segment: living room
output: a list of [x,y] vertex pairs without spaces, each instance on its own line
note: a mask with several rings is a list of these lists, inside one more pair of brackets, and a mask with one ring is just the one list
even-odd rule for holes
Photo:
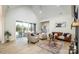
[[[48,43],[48,45],[50,45],[50,47],[47,48],[45,47],[45,48],[42,48],[42,51],[41,51],[43,53],[43,51],[44,49],[47,50],[44,53],[49,53],[52,52],[53,53],[53,51],[54,51],[54,53],[56,53],[56,54],[58,53],[61,54],[64,53],[65,54],[65,53],[69,53],[69,46],[71,42],[73,42],[75,37],[75,28],[71,28],[71,25],[74,20],[74,16],[73,15],[74,15],[74,12],[73,11],[74,11],[73,6],[70,5],[63,5],[61,6],[61,5],[5,5],[5,6],[1,6],[2,7],[1,12],[3,12],[3,13],[0,13],[1,15],[3,15],[1,16],[2,19],[3,19],[3,21],[1,20],[0,21],[3,25],[0,26],[2,27],[1,32],[2,34],[0,34],[0,37],[3,37],[1,39],[3,39],[3,40],[1,40],[1,43],[5,44],[6,45],[7,43],[11,44],[13,42],[17,40],[17,38],[16,38],[16,26],[18,26],[16,25],[16,22],[21,22],[22,26],[23,27],[23,24],[22,23],[28,23],[28,27],[27,27],[27,30],[24,31],[24,33],[22,32],[23,30],[21,30],[21,34],[26,34],[25,38],[26,37],[25,39],[23,39],[23,36],[21,35],[22,36],[22,38],[21,38],[22,40],[21,39],[19,44],[27,45],[26,46],[29,45],[28,42],[29,41],[29,38],[27,37],[27,34],[29,32],[32,33],[31,35],[33,36],[35,35],[40,37],[38,37],[38,39],[35,38],[33,39],[34,42],[33,43],[35,43],[35,45],[38,45],[39,46],[37,43],[38,43],[38,41],[43,43],[44,42],[45,43],[45,42]],[[35,51],[36,51],[41,48],[42,46],[40,48],[37,48],[37,47],[33,46],[34,44],[31,43],[29,44],[32,46],[30,49],[28,48],[29,50],[26,49],[27,51],[29,51],[29,52],[26,52],[23,50],[24,52],[21,52],[21,53],[32,53],[33,52],[33,53],[37,53]],[[61,52],[59,53],[59,49],[57,50],[57,52],[54,51],[54,48],[53,51],[51,51],[52,50],[51,47],[55,47],[51,45],[56,45],[57,44],[60,49],[59,45],[64,45],[62,50],[61,50]],[[6,39],[4,34],[5,32],[8,32],[9,34],[12,34],[10,36],[9,42],[6,42]],[[15,52],[13,52],[14,50],[13,51],[8,51],[3,49],[3,48],[2,51],[0,51],[0,52],[2,52],[2,53],[9,53],[10,52],[10,53],[17,53],[16,51]],[[54,42],[51,42],[52,40],[54,40],[54,39],[60,39],[60,40],[55,40]],[[30,52],[33,47],[35,49],[34,51]],[[66,51],[63,50],[66,49],[65,47],[68,47]],[[40,40],[40,39],[46,39],[46,40]],[[35,24],[35,26],[33,26],[32,24]],[[40,51],[39,52],[37,52],[39,55]],[[9,49],[11,46],[8,48],[7,49]],[[3,46],[2,44],[0,45]],[[78,8],[78,6],[76,6]],[[2,16],[4,17],[2,18]],[[24,42],[23,40],[25,40]],[[25,41],[27,41],[27,43]],[[65,44],[67,45],[65,46]],[[36,50],[35,48],[37,48]],[[16,50],[18,50],[17,48]],[[19,51],[18,53],[20,53]],[[23,29],[23,28],[20,28]],[[32,38],[30,37],[32,39],[33,37]],[[35,39],[36,39],[36,42]],[[8,43],[11,42],[11,43]],[[26,24],[25,25],[26,26]],[[33,34],[33,33],[35,33]],[[68,36],[66,37],[66,36]],[[6,42],[6,44],[5,43]],[[57,42],[55,43],[55,42]],[[24,47],[26,47],[24,46]],[[3,23],[2,22],[3,22]],[[30,24],[31,24],[31,25]],[[30,25],[30,26],[29,25]],[[32,26],[33,26],[33,27]],[[31,28],[31,29],[30,28]],[[18,34],[19,35],[19,34]],[[26,40],[25,39],[26,39]],[[30,40],[31,41],[31,40]],[[23,41],[23,42],[22,41]],[[58,43],[57,43],[58,42]],[[59,44],[59,45],[58,45]],[[68,46],[67,46],[68,45]],[[50,49],[49,48],[50,48]],[[3,52],[2,52],[3,51]],[[5,52],[4,52],[5,51]]]

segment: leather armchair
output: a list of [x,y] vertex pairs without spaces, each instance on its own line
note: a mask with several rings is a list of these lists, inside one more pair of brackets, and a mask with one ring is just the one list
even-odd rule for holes
[[66,34],[62,36],[64,36],[64,40],[70,42],[71,42],[72,37],[70,36],[73,36],[69,33],[65,33],[67,34],[63,33]]

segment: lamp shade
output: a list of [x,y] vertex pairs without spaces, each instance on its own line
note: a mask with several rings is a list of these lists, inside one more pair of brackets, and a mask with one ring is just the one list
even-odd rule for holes
[[79,27],[79,20],[75,20],[77,21],[73,21],[71,25],[73,27]]

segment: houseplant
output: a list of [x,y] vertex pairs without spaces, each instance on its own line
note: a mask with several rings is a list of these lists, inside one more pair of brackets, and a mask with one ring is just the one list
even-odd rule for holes
[[4,35],[7,42],[9,42],[9,41],[11,34],[9,31],[5,31]]

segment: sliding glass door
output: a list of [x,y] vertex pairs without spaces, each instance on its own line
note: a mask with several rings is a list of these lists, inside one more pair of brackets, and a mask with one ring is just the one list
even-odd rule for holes
[[36,24],[32,23],[29,23],[29,27],[28,27],[30,32],[36,33]]
[[17,21],[16,24],[16,37],[26,37],[27,36],[27,32],[31,32],[36,33],[36,24],[34,23],[23,22]]

